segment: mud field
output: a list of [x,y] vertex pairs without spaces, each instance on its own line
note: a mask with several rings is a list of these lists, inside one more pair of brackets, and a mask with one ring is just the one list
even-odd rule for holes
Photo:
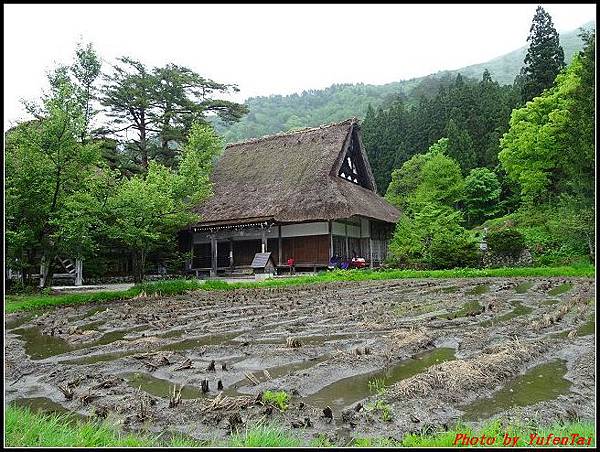
[[[117,423],[123,430],[180,433],[200,439],[222,439],[235,430],[258,421],[273,420],[309,440],[321,435],[342,446],[355,437],[391,437],[399,440],[406,432],[429,432],[447,429],[459,420],[476,423],[495,417],[543,422],[594,418],[595,306],[594,280],[587,278],[477,278],[349,282],[271,289],[242,289],[226,292],[196,292],[169,298],[150,298],[56,308],[41,312],[6,315],[5,350],[6,402],[54,411],[70,410],[82,416],[107,418]],[[285,390],[291,397],[285,411],[261,400],[265,390]]]

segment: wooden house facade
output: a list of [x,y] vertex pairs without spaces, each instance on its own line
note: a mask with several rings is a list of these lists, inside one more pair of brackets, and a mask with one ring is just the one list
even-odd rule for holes
[[288,259],[293,258],[297,267],[322,268],[327,266],[332,255],[347,259],[353,256],[364,257],[371,266],[379,265],[386,256],[387,246],[400,212],[376,193],[376,185],[362,144],[359,123],[353,118],[339,123],[255,139],[228,145],[215,167],[213,175],[213,196],[196,208],[202,221],[192,226],[182,234],[184,247],[192,252],[192,258],[187,265],[189,271],[217,273],[249,268],[256,253],[270,251],[277,266],[285,266]]

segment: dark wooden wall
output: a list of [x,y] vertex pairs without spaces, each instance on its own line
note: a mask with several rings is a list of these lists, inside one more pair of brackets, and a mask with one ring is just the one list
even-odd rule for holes
[[233,254],[234,266],[248,266],[251,264],[255,254],[261,252],[261,239],[255,240],[233,241]]
[[308,236],[296,237],[282,238],[282,257],[284,265],[290,257],[295,259],[296,264],[316,264],[327,265],[329,261],[329,250],[330,246],[329,235],[323,235]]
[[[293,257],[298,265],[306,264],[315,265],[327,265],[329,261],[330,241],[329,234],[320,235],[282,238],[282,260],[281,264],[285,265],[288,258]],[[233,241],[233,254],[234,266],[249,266],[257,252],[261,252],[261,239],[254,240]],[[194,244],[193,268],[211,268],[211,243]],[[218,253],[218,268],[229,266],[229,241],[219,241],[217,249]],[[269,238],[267,242],[267,251],[271,252],[275,263],[277,264],[279,252],[278,248],[279,238]]]

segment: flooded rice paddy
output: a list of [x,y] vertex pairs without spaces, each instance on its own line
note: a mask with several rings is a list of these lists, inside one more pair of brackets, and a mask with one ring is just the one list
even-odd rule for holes
[[[498,416],[517,417],[549,423],[574,416],[593,419],[594,411],[595,302],[594,281],[588,278],[478,278],[347,282],[273,289],[240,289],[228,292],[195,292],[185,295],[62,307],[24,314],[12,314],[6,317],[6,402],[52,412],[71,412],[92,417],[101,412],[119,420],[123,429],[177,432],[200,439],[228,436],[235,428],[268,418],[308,438],[325,435],[335,444],[346,444],[348,437],[401,437],[404,433],[443,428],[461,420],[476,423]],[[267,390],[287,392],[290,406],[283,411],[262,402],[260,394]],[[173,390],[180,391],[180,400],[173,402]]]

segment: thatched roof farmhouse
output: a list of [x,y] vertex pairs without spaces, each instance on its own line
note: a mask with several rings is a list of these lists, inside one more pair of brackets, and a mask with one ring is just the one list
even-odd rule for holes
[[249,266],[255,253],[270,250],[277,265],[284,265],[290,257],[294,259],[297,266],[318,267],[326,266],[332,256],[351,257],[364,256],[371,265],[379,263],[385,256],[388,240],[400,213],[376,193],[375,183],[362,142],[358,121],[353,118],[339,123],[269,136],[228,145],[216,165],[212,178],[214,195],[197,208],[202,221],[191,227],[188,236],[189,246],[193,251],[193,258],[189,265],[192,270],[210,270],[214,275],[218,271]]

